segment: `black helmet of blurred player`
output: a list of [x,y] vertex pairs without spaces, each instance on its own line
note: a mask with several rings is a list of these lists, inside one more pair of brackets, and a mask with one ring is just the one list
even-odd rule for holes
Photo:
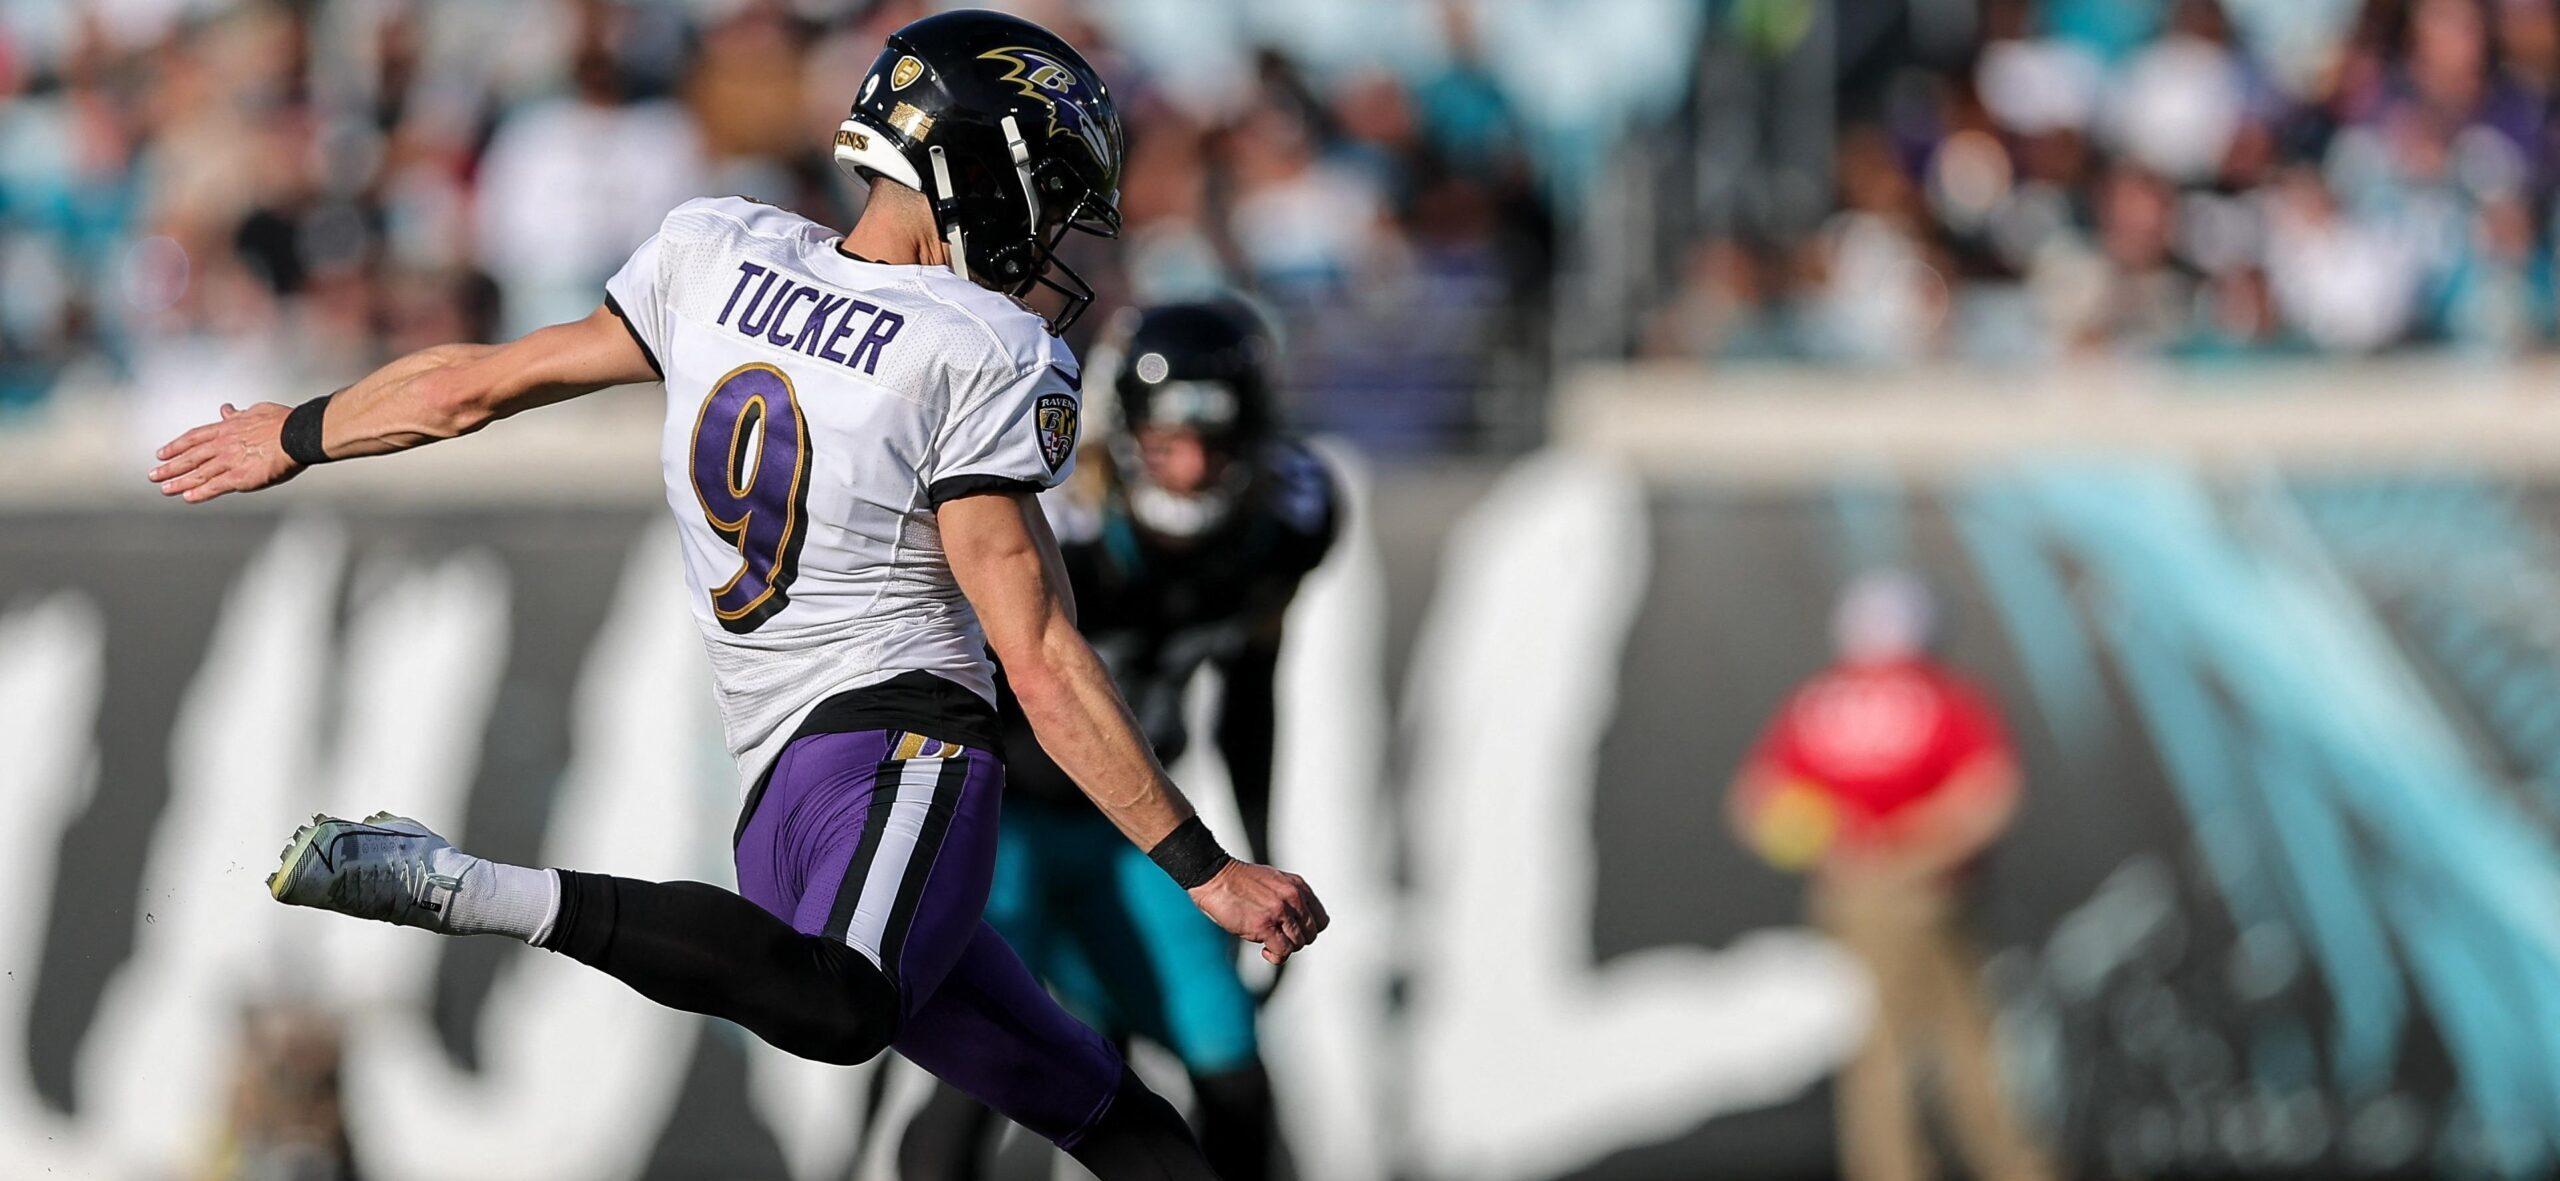
[[1276,346],[1261,317],[1238,300],[1220,300],[1160,305],[1121,314],[1096,350],[1099,371],[1111,375],[1114,406],[1108,419],[1113,459],[1133,518],[1140,527],[1167,540],[1184,541],[1211,533],[1228,520],[1258,472],[1265,447],[1275,429],[1273,381]]
[[834,158],[859,183],[879,176],[914,189],[928,198],[955,272],[1018,298],[1040,284],[1065,296],[1066,306],[1050,321],[1053,331],[1063,331],[1093,299],[1093,289],[1055,257],[1056,246],[1070,228],[1112,238],[1119,231],[1118,192],[1124,149],[1121,119],[1102,79],[1073,47],[1036,24],[992,11],[960,10],[917,20],[891,34],[835,136]]

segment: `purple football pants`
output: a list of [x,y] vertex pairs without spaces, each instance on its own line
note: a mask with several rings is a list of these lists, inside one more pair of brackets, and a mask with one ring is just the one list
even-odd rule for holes
[[1071,1147],[1108,1106],[1125,1068],[1117,1051],[1098,1034],[1063,1011],[982,917],[994,869],[1003,766],[994,754],[898,730],[803,735],[783,750],[736,844],[736,866],[741,895],[803,932],[843,939],[870,958],[899,988],[903,1022],[892,1047],[918,1065],[1060,1147]]

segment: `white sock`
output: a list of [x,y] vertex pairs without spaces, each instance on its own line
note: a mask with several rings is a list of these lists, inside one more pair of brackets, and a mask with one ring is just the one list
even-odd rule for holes
[[520,867],[479,858],[451,849],[436,854],[435,870],[460,882],[448,906],[444,933],[452,935],[498,934],[537,944],[549,935],[559,910],[561,892],[559,876],[551,869]]

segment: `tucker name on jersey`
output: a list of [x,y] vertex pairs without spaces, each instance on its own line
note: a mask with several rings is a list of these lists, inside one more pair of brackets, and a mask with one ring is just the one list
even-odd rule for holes
[[[756,262],[739,261],[739,277],[718,320],[744,335],[875,375],[880,355],[904,325],[905,317],[852,295],[781,275]],[[847,352],[840,346],[859,329],[863,333]],[[742,311],[736,308],[752,282],[756,286]],[[738,310],[734,325],[730,318],[732,310]]]

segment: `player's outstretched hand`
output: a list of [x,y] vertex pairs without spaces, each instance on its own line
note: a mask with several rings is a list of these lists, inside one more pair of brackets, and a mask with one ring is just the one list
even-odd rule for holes
[[162,461],[147,474],[165,496],[178,496],[193,504],[233,492],[253,491],[282,483],[300,472],[302,467],[283,452],[280,433],[290,408],[276,403],[259,403],[242,410],[227,403],[221,406],[221,419],[186,432],[159,449],[155,456]]
[[1324,908],[1303,878],[1270,866],[1238,860],[1229,863],[1208,881],[1189,891],[1194,903],[1220,927],[1237,936],[1261,944],[1264,958],[1275,965],[1311,942],[1330,924]]

